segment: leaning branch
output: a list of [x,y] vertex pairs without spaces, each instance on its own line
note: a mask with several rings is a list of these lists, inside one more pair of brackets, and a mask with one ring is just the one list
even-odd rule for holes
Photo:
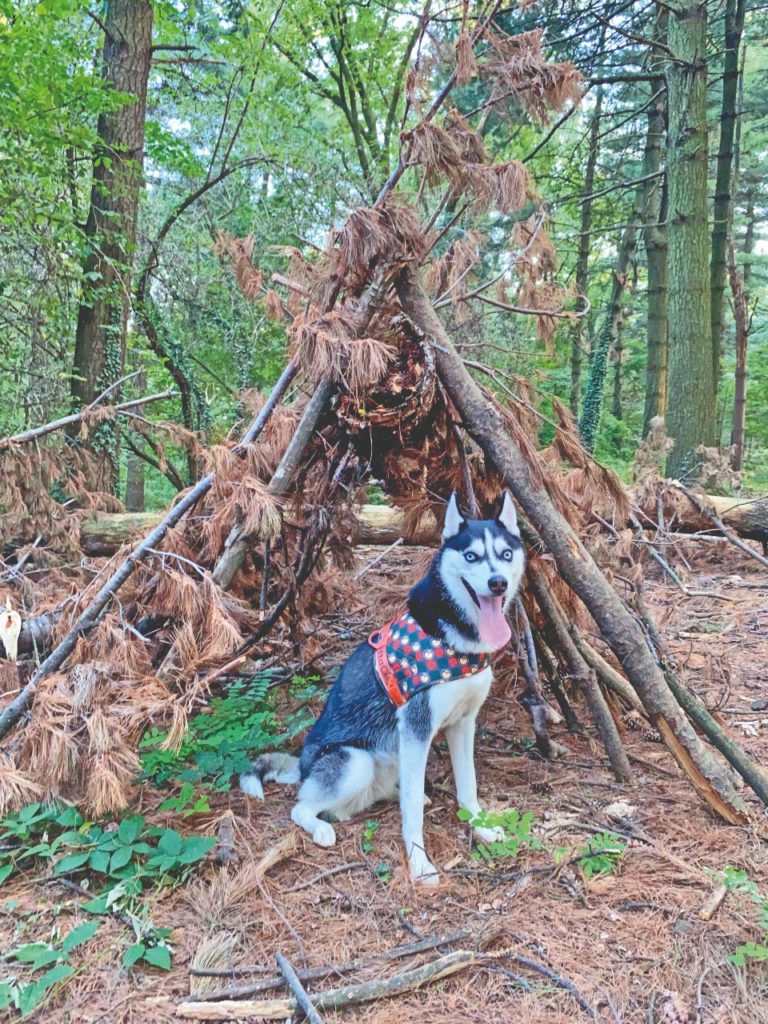
[[[0,439],[0,451],[6,450],[14,445],[29,442],[86,419],[94,412],[92,405],[78,413],[67,416],[21,433]],[[122,413],[151,403],[168,399],[175,396],[175,391],[169,390],[164,392],[136,399],[110,407],[106,406],[101,408],[102,414],[109,410],[110,414]]]

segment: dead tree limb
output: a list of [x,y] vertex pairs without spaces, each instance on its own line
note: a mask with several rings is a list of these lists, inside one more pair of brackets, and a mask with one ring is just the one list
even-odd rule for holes
[[323,1024],[322,1019],[316,1009],[310,997],[297,975],[296,971],[284,955],[278,952],[276,956],[276,962],[288,986],[295,996],[298,1006],[303,1012],[310,1024]]
[[585,697],[592,718],[607,752],[613,772],[618,782],[631,781],[632,772],[615,723],[598,684],[594,670],[589,666],[579,651],[569,631],[567,620],[540,567],[529,562],[528,575],[535,598],[554,635],[554,649],[561,652],[567,664],[569,673]]
[[[92,404],[78,413],[66,416],[38,427],[10,436],[0,439],[0,452],[15,445],[29,442],[79,422],[88,418],[95,408]],[[176,392],[172,390],[139,398],[113,406],[101,406],[102,413],[108,409],[114,414],[125,412],[151,403],[175,397]]]
[[515,601],[518,626],[518,656],[526,683],[526,688],[519,700],[531,716],[537,747],[542,756],[549,759],[557,756],[557,749],[549,735],[549,724],[557,724],[560,720],[559,716],[544,698],[541,691],[538,662],[529,620],[522,602],[518,596]]
[[580,652],[589,666],[594,669],[602,683],[615,693],[633,709],[645,716],[645,712],[641,701],[626,679],[597,651],[571,623],[569,627],[572,636]]
[[[272,496],[281,497],[286,494],[299,467],[301,457],[336,389],[336,385],[331,379],[323,379],[317,383],[294,434],[285,451],[268,487],[268,491]],[[253,538],[236,525],[231,532],[213,571],[213,579],[223,589],[227,590],[244,560]],[[385,274],[383,269],[379,269],[358,302],[355,310],[358,320],[358,331],[365,330],[384,292]]]
[[717,514],[714,509],[707,506],[706,502],[693,493],[690,489],[678,481],[674,481],[671,485],[683,493],[699,512],[713,523],[731,543],[765,567],[768,567],[768,559],[753,549],[736,535],[730,531]]
[[[114,596],[133,573],[138,565],[161,544],[166,534],[178,524],[187,512],[205,496],[213,485],[215,475],[211,473],[204,477],[174,505],[166,515],[133,550],[94,597],[67,634],[42,663],[15,699],[5,707],[0,715],[0,740],[4,737],[16,723],[31,704],[38,686],[42,679],[62,666],[74,649],[80,636],[95,626]],[[251,442],[263,429],[268,417],[260,415],[258,432],[253,425],[246,434]],[[242,444],[234,449],[240,454],[245,450]]]
[[144,538],[121,564],[95,596],[75,624],[35,672],[28,683],[0,715],[0,740],[11,729],[32,702],[39,683],[48,675],[58,670],[73,651],[80,636],[95,626],[114,596],[146,556],[161,543],[168,531],[177,525],[189,509],[193,507],[209,490],[213,482],[213,474],[209,474],[195,485],[171,510],[160,523]]
[[[334,384],[329,380],[323,380],[317,387],[304,410],[302,417],[285,451],[268,487],[268,493],[275,497],[284,496],[288,491],[291,482],[299,467],[301,457],[315,430],[335,388]],[[239,525],[234,527],[226,541],[224,549],[216,563],[212,574],[215,582],[225,590],[229,588],[249,549],[252,538]]]
[[742,824],[747,820],[746,806],[735,790],[727,770],[704,745],[670,691],[663,674],[648,647],[642,629],[623,604],[571,526],[555,506],[544,488],[535,482],[520,450],[505,428],[498,410],[486,399],[465,366],[437,316],[413,269],[405,268],[395,283],[403,310],[432,347],[439,376],[462,419],[465,427],[500,472],[522,509],[555,558],[559,572],[585,604],[641,698],[651,720],[705,802],[729,823]]
[[[466,969],[478,962],[482,955],[467,951],[457,951],[421,966],[387,978],[374,980],[331,990],[312,996],[317,1011],[338,1009],[393,996],[419,989],[422,985],[441,979]],[[228,1002],[214,1001],[188,1001],[177,1005],[176,1015],[181,1018],[204,1020],[239,1020],[251,1017],[266,1019],[284,1019],[296,1014],[297,1002],[294,998],[273,1000],[241,1000]]]

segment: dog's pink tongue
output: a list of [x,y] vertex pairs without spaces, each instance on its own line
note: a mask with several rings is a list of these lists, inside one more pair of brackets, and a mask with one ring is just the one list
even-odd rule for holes
[[511,629],[503,613],[503,596],[481,596],[477,595],[480,603],[480,613],[478,629],[480,638],[495,650],[504,647],[511,638]]

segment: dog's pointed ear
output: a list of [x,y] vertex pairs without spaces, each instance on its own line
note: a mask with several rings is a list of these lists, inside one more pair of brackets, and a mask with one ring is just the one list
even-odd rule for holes
[[459,510],[456,493],[457,492],[453,492],[447,505],[442,535],[443,541],[446,541],[458,534],[463,528],[466,522]]
[[508,490],[505,490],[501,508],[497,516],[497,521],[513,535],[519,536],[519,529],[516,511],[513,500]]

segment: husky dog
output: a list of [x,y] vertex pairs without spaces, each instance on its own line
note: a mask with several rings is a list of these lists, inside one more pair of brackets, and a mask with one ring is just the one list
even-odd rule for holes
[[[430,746],[438,730],[446,731],[459,805],[476,815],[482,812],[477,797],[473,747],[476,718],[493,682],[487,654],[503,648],[512,636],[505,614],[519,587],[525,563],[513,500],[506,491],[496,519],[468,521],[462,517],[454,494],[447,505],[441,547],[424,578],[410,591],[407,612],[354,650],[332,688],[321,715],[308,734],[300,758],[278,753],[261,755],[239,779],[242,792],[263,800],[263,780],[301,784],[291,818],[321,846],[332,846],[337,838],[333,826],[320,815],[345,820],[377,801],[399,795],[404,840],[412,879],[436,885],[439,875],[425,852],[423,830],[425,771]],[[486,842],[504,837],[500,829],[476,828],[477,835]],[[391,666],[401,669],[396,678]]]

